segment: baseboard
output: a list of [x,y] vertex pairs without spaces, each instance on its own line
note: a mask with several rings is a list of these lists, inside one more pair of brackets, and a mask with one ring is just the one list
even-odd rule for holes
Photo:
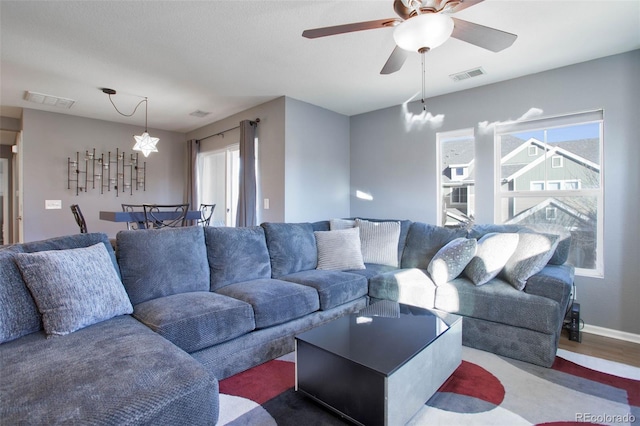
[[612,329],[596,326],[585,324],[583,329],[581,331],[585,333],[588,333],[621,340],[628,341],[633,343],[640,344],[640,335]]

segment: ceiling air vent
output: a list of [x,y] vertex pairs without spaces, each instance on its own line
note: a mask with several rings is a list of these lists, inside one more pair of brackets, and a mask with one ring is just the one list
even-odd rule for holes
[[26,91],[24,97],[25,100],[32,102],[50,106],[55,106],[57,107],[70,109],[74,105],[76,101],[71,99],[54,96],[30,91]]
[[460,81],[486,74],[486,72],[480,67],[458,73],[450,75],[450,78],[455,81]]
[[191,116],[202,118],[212,113],[200,110],[197,110],[189,114]]

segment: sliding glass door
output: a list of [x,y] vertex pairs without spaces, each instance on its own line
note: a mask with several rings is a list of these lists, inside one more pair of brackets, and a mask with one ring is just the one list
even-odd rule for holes
[[200,203],[209,204],[216,204],[211,224],[217,226],[236,226],[236,213],[238,198],[239,164],[239,146],[235,144],[219,150],[205,152],[200,154],[201,175],[199,187],[199,197]]

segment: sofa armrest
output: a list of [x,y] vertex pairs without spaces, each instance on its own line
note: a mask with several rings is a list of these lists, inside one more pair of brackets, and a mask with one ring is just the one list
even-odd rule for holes
[[575,273],[575,268],[571,265],[563,264],[565,265],[547,265],[538,273],[530,277],[527,281],[524,291],[527,293],[545,297],[557,301],[562,308],[562,312],[566,312],[573,285]]

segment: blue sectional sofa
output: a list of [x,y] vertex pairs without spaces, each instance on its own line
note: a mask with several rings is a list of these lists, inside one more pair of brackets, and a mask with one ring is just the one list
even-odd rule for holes
[[[552,365],[573,280],[573,267],[561,263],[568,244],[551,237],[549,251],[539,258],[521,290],[509,274],[492,277],[476,285],[466,274],[475,277],[469,259],[482,260],[480,247],[491,247],[481,237],[527,232],[523,239],[534,238],[525,229],[509,227],[478,227],[452,230],[412,221],[337,220],[312,223],[269,223],[247,228],[190,227],[160,230],[118,232],[116,253],[105,234],[83,234],[0,248],[0,398],[2,402],[0,422],[9,424],[58,423],[169,424],[215,424],[218,417],[218,381],[294,350],[294,335],[333,319],[360,310],[372,300],[385,299],[463,315],[463,344],[541,365]],[[81,303],[66,305],[79,293]],[[106,292],[99,282],[114,284]]]

